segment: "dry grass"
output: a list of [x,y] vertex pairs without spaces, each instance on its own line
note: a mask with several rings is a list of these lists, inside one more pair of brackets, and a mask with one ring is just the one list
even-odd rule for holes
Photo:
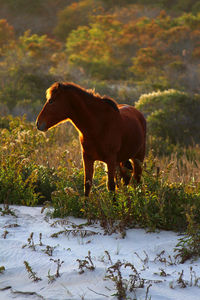
[[156,157],[155,160],[156,166],[160,167],[160,172],[165,172],[163,173],[168,174],[168,178],[169,182],[185,183],[186,184],[192,182],[198,182],[200,177],[200,148],[197,144],[195,147],[183,150],[183,155],[180,156],[178,152],[175,152],[170,155],[172,156]]
[[[40,148],[38,148],[38,155],[36,159],[36,164],[44,165],[48,164],[49,167],[55,167],[56,169],[61,165],[61,160],[65,162],[67,167],[72,167],[82,168],[82,159],[81,148],[77,131],[75,129],[70,123],[66,123],[51,130],[45,134],[47,139],[46,147],[44,150],[44,145]],[[168,175],[168,181],[171,182],[183,183],[198,182],[200,177],[200,146],[196,145],[187,149],[183,149],[181,154],[177,151],[173,153],[169,156],[164,156],[160,157],[158,156],[154,157],[155,165],[160,170],[158,171]],[[53,134],[54,136],[54,142],[48,143],[48,138]],[[148,159],[148,153],[147,156]]]
[[[73,165],[78,168],[82,168],[82,160],[81,149],[78,134],[74,127],[70,123],[66,123],[61,125],[45,133],[47,140],[46,148],[42,145],[38,150],[38,155],[36,159],[36,164],[43,165],[48,164],[49,167],[53,167],[58,168],[61,162],[61,158],[64,158],[67,166]],[[53,143],[48,143],[48,140],[52,134],[55,136]]]

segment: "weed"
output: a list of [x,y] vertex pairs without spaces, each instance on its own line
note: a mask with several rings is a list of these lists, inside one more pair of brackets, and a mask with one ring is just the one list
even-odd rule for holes
[[179,274],[179,278],[177,280],[178,285],[182,288],[186,288],[188,284],[187,281],[186,282],[183,278],[184,272],[182,269],[182,271],[177,274]]
[[27,271],[30,279],[31,279],[35,282],[41,281],[42,279],[38,277],[36,272],[33,271],[31,267],[27,261],[24,261],[24,264]]
[[136,252],[133,253],[140,259],[140,260],[143,264],[143,269],[141,270],[145,270],[147,267],[149,261],[149,257],[145,250],[143,251],[145,255],[145,258],[144,259],[140,257],[138,253]]
[[104,251],[107,256],[109,261],[111,265],[113,264],[110,254],[106,249],[105,251]]
[[50,259],[50,261],[54,261],[52,262],[56,263],[57,267],[55,276],[56,278],[60,277],[60,269],[62,265],[64,262],[65,261],[60,261],[60,259]]
[[12,228],[19,227],[19,225],[15,223],[14,224],[10,224],[3,227],[5,228]]
[[183,263],[187,260],[193,258],[198,258],[200,255],[200,225],[198,224],[196,220],[196,216],[194,212],[196,208],[194,207],[196,206],[192,206],[189,210],[186,215],[188,223],[187,230],[187,232],[185,236],[179,239],[179,241],[176,246],[174,250],[176,253],[177,251],[176,258],[180,258],[180,263]]
[[39,245],[42,246],[43,246],[42,239],[42,233],[40,233],[39,236]]
[[0,208],[0,210],[1,216],[10,215],[15,216],[16,218],[16,216],[13,210],[12,210],[7,206],[5,206],[4,209]]
[[153,274],[158,275],[162,277],[166,277],[170,275],[168,274],[167,274],[163,268],[160,268],[160,272],[158,273],[156,272]]
[[175,259],[165,253],[165,250],[163,250],[158,254],[157,254],[154,260],[154,262],[158,261],[165,264],[165,266],[169,266],[176,265],[176,257]]
[[[200,288],[199,280],[200,282],[200,277],[197,277],[196,273],[193,269],[193,267],[190,267],[190,281],[184,279],[184,270],[183,270],[180,272],[178,272],[178,277],[176,281],[176,284],[181,288],[192,287],[192,286]],[[175,287],[173,282],[171,282],[170,285],[171,288],[173,288]]]
[[0,266],[0,274],[1,274],[5,271],[5,267],[4,266]]
[[91,256],[91,252],[89,250],[88,252],[88,256],[86,256],[84,260],[77,259],[77,260],[79,264],[79,274],[83,274],[84,272],[84,268],[85,268],[91,271],[94,271],[95,267],[92,260]]
[[29,247],[27,248],[31,248],[33,251],[37,251],[36,250],[35,244],[33,238],[34,233],[32,232],[27,240],[28,243],[23,245],[22,248]]
[[48,270],[48,276],[47,274],[48,282],[48,283],[52,283],[56,280],[56,276],[55,275],[51,275],[50,272],[50,270]]
[[199,281],[200,283],[200,277],[197,277],[196,272],[192,269],[194,268],[190,267],[190,282],[189,286],[192,287],[190,286],[195,286],[200,287]]
[[53,254],[53,252],[56,247],[57,246],[52,247],[52,246],[47,245],[45,250],[42,250],[43,252],[49,256],[52,256]]
[[152,285],[153,284],[149,284],[147,287],[145,296],[145,300],[151,300],[151,297],[149,295],[149,290]]
[[2,235],[2,236],[5,240],[6,238],[9,233],[6,229]]
[[[45,203],[49,206],[53,206],[52,217],[63,217],[71,215],[87,219],[88,223],[99,222],[104,230],[105,234],[120,233],[121,237],[125,237],[127,228],[142,227],[151,230],[160,229],[186,232],[187,240],[180,241],[184,247],[183,255],[188,256],[192,255],[199,256],[198,241],[198,227],[193,226],[194,231],[191,235],[189,216],[194,224],[200,224],[200,204],[199,199],[200,195],[199,170],[200,150],[199,146],[178,149],[167,157],[156,157],[152,150],[148,153],[143,166],[143,176],[140,184],[136,186],[132,179],[128,188],[119,184],[116,190],[115,201],[113,201],[113,194],[106,191],[106,172],[103,163],[96,163],[93,188],[89,198],[85,198],[83,194],[83,170],[81,166],[80,146],[76,140],[77,136],[70,126],[57,127],[45,134],[38,132],[33,124],[29,123],[23,118],[4,117],[2,121],[4,125],[0,130],[0,146],[2,150],[0,154],[0,201],[5,207],[0,209],[1,216],[11,212],[8,204],[33,205]],[[78,231],[77,227],[70,231],[64,230],[58,233],[86,236],[90,232]]]
[[51,235],[51,237],[56,238],[60,235],[63,234],[69,236],[70,234],[75,237],[76,236],[80,236],[82,238],[88,237],[90,236],[100,234],[90,230],[86,230],[65,229]]
[[[117,297],[117,299],[122,300],[127,299],[127,292],[135,292],[137,288],[143,288],[145,280],[144,279],[140,277],[140,275],[132,263],[122,263],[121,261],[117,261],[114,265],[111,266],[107,269],[105,278],[113,281],[115,285],[116,289],[116,294],[112,295]],[[131,274],[129,274],[129,278],[128,279],[124,279],[122,275],[122,268],[128,268],[128,266],[131,270]]]

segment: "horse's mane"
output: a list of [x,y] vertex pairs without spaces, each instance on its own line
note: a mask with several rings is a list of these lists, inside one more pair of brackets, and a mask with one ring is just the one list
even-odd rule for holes
[[98,93],[94,92],[96,91],[92,89],[86,89],[82,87],[77,84],[69,82],[61,82],[63,83],[56,82],[48,89],[46,93],[48,97],[53,94],[61,88],[62,89],[71,89],[84,94],[88,96],[102,101],[105,103],[109,104],[114,110],[119,111],[117,104],[117,102],[113,99],[107,96],[102,96]]

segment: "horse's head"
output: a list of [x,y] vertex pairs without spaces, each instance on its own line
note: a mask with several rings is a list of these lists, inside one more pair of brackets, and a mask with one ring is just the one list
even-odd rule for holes
[[70,116],[68,115],[69,109],[69,104],[67,100],[66,102],[66,95],[64,91],[63,84],[56,82],[46,91],[46,102],[41,112],[40,112],[36,121],[37,128],[42,131],[47,131],[48,129],[65,120]]

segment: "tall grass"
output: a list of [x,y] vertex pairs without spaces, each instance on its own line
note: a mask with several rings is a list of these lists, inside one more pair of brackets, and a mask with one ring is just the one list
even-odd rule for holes
[[[200,147],[196,146],[178,150],[167,157],[158,157],[153,155],[153,151],[149,151],[143,166],[142,183],[136,186],[133,179],[129,187],[124,187],[120,182],[115,196],[107,191],[106,186],[107,175],[103,163],[96,162],[94,182],[90,198],[85,198],[83,192],[83,174],[81,152],[77,134],[71,124],[66,124],[57,127],[44,134],[36,130],[35,125],[27,122],[24,118],[1,117],[0,123],[0,203],[34,205],[43,203],[47,200],[54,208],[53,216],[60,217],[71,215],[87,218],[91,222],[99,221],[108,233],[118,229],[123,233],[126,228],[137,226],[146,227],[153,229],[157,228],[177,230],[185,230],[190,219],[195,224],[200,222]],[[188,217],[192,212],[192,218]]]

